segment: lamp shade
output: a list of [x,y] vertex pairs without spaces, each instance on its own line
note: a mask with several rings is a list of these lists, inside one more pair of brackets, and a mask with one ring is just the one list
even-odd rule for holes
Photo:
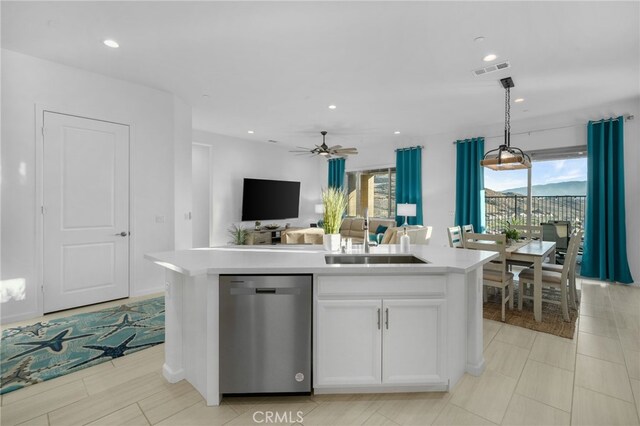
[[323,214],[324,212],[324,205],[322,204],[315,204],[314,209],[315,207],[315,213],[318,214]]
[[416,204],[412,204],[404,203],[402,204],[397,204],[397,215],[400,216],[416,216]]

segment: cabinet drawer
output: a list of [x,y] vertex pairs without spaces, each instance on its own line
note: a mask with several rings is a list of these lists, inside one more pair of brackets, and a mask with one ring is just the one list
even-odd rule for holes
[[317,293],[319,297],[344,296],[426,296],[431,297],[444,296],[446,291],[446,277],[442,275],[433,275],[381,276],[317,276]]

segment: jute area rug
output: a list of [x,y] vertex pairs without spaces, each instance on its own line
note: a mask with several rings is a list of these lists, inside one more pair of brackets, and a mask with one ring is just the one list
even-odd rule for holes
[[[519,293],[518,284],[516,281],[515,286],[514,309],[510,311],[507,304],[505,323],[570,339],[572,339],[575,333],[576,321],[579,314],[578,310],[569,308],[570,322],[564,322],[560,305],[542,302],[542,322],[536,322],[533,313],[533,300],[524,300],[522,312],[517,309]],[[501,322],[501,299],[500,290],[496,290],[495,294],[489,289],[488,301],[483,306],[483,318]],[[559,291],[552,289],[547,289],[543,288],[543,298],[555,300],[560,300]]]

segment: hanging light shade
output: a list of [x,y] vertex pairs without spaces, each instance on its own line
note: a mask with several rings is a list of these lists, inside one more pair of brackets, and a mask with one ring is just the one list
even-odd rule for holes
[[498,148],[487,152],[481,161],[481,166],[496,170],[503,170],[526,169],[531,168],[531,160],[529,156],[520,149],[515,147],[511,147],[510,142],[510,88],[515,87],[511,76],[500,80],[501,84],[505,89],[505,118],[504,141]]

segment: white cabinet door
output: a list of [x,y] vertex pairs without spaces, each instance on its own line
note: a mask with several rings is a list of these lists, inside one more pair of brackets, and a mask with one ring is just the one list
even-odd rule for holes
[[315,384],[319,386],[328,385],[364,385],[381,383],[381,300],[321,300],[317,302],[316,340],[317,356],[315,361],[316,365]]
[[446,382],[445,335],[445,317],[446,301],[439,299],[402,299],[398,300],[384,299],[383,307],[383,384],[421,384],[442,383]]

